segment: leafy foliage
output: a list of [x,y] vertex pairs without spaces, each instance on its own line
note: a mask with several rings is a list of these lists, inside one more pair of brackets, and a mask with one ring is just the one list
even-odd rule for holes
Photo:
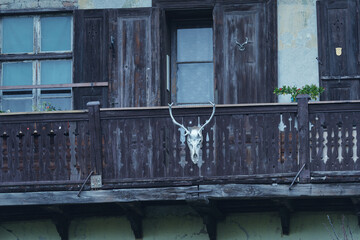
[[274,92],[273,93],[277,95],[281,95],[290,94],[292,99],[295,100],[298,95],[301,94],[307,94],[312,98],[310,99],[316,100],[319,96],[325,89],[323,87],[319,87],[314,84],[310,85],[306,85],[301,88],[295,87],[297,86],[288,86],[284,85],[283,87],[279,88],[275,88]]

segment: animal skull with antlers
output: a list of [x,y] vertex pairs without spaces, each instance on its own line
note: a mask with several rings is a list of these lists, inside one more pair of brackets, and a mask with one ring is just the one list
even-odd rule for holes
[[213,117],[215,113],[215,104],[211,102],[210,101],[211,105],[212,103],[213,109],[212,113],[210,117],[202,126],[198,127],[199,126],[189,127],[188,129],[183,125],[177,122],[173,116],[171,106],[172,108],[173,103],[169,104],[169,112],[172,119],[173,123],[179,126],[185,130],[185,135],[187,138],[187,144],[190,150],[191,161],[192,160],[194,164],[198,164],[197,163],[199,159],[199,154],[200,150],[202,147],[203,138],[202,131],[205,126],[210,122]]

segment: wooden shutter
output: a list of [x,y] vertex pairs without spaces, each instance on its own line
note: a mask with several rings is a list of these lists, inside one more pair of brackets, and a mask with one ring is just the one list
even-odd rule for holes
[[158,32],[159,26],[159,11],[156,9],[147,8],[141,9],[123,10],[125,9],[114,10],[110,12],[110,39],[112,43],[110,54],[112,58],[110,65],[110,72],[111,80],[110,91],[111,107],[132,107],[155,106],[160,105],[160,86],[159,71],[160,57],[158,49],[160,45]]
[[[103,82],[109,81],[108,80],[106,68],[107,64],[107,54],[109,46],[107,39],[108,28],[106,18],[106,10],[76,10],[74,13],[74,83]],[[86,103],[90,101],[100,101],[102,107],[107,107],[107,87],[91,87],[89,88],[76,88],[73,90],[74,98],[74,109],[82,109],[86,108]]]
[[[230,5],[217,3],[214,9],[214,28],[215,50],[215,77],[218,99],[218,103],[227,104],[264,102],[273,102],[276,98],[273,93],[274,87],[277,86],[277,57],[276,53],[277,49],[276,34],[276,1],[265,1],[260,3]],[[244,43],[248,38],[248,43],[244,45],[245,50],[241,51],[236,43]]]
[[[325,87],[325,91],[322,95],[322,100],[351,100],[360,99],[360,89],[359,85],[360,77],[360,67],[359,36],[360,32],[359,23],[359,2],[355,0],[322,0],[317,2],[318,28],[319,64],[320,84]],[[336,48],[341,48],[341,52],[336,53]]]

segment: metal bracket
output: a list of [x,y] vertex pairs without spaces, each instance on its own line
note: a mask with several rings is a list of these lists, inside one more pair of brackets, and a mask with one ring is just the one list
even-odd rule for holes
[[102,187],[102,176],[100,175],[94,175],[92,176],[91,177],[91,189],[98,189]]
[[239,50],[242,51],[246,50],[245,49],[245,45],[248,44],[248,39],[246,36],[245,40],[246,38],[245,42],[241,43],[239,43],[236,39],[236,45],[237,45]]
[[298,177],[303,170],[306,164],[305,162],[294,178],[289,188],[290,191],[295,182]]
[[80,195],[86,183],[90,177],[94,172],[95,171],[91,171],[85,180],[80,189],[77,195],[79,198],[80,196]]

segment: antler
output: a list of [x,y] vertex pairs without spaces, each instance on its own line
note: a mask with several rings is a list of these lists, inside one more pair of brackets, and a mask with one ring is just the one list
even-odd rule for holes
[[213,106],[213,110],[211,115],[209,119],[207,120],[206,120],[205,124],[200,127],[199,132],[201,132],[204,127],[211,121],[215,113],[215,104],[213,102],[209,101],[212,106]]
[[173,123],[181,127],[185,130],[186,133],[185,136],[189,134],[190,134],[189,130],[183,125],[177,122],[173,116],[172,114],[172,110],[171,108],[173,104],[174,103],[168,104],[169,106],[169,112],[172,119]]

